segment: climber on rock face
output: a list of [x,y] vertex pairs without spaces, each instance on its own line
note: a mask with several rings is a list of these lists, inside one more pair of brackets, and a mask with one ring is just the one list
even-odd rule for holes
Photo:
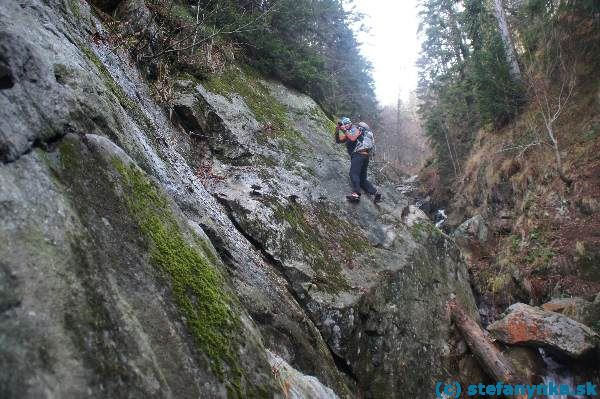
[[367,179],[367,171],[370,154],[374,146],[374,139],[373,134],[368,125],[361,121],[357,126],[353,125],[349,118],[343,117],[337,124],[335,135],[336,143],[345,143],[349,155],[351,159],[350,176],[353,192],[345,197],[351,202],[359,202],[361,194],[361,188],[373,196],[374,203],[380,202],[383,198],[378,191]]

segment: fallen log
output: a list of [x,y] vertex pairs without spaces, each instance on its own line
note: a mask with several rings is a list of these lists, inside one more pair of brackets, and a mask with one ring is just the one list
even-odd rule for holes
[[[462,335],[471,351],[473,352],[481,365],[488,374],[494,380],[513,385],[520,384],[526,384],[526,379],[519,375],[512,365],[509,359],[505,357],[498,346],[486,335],[484,331],[467,313],[462,305],[455,298],[451,298],[447,303],[448,309],[452,320]],[[526,395],[523,396],[519,395],[516,399],[526,398]]]

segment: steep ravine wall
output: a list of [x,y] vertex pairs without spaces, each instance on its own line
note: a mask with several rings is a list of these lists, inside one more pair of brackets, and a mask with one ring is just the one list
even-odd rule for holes
[[[0,219],[0,370],[0,396],[10,398],[47,397],[283,397],[287,386],[280,373],[272,374],[273,359],[282,359],[304,374],[314,376],[341,397],[430,398],[434,381],[457,375],[457,338],[446,313],[445,302],[454,293],[476,315],[465,265],[454,243],[426,220],[407,226],[400,215],[408,201],[392,188],[384,187],[385,202],[376,206],[366,198],[357,206],[344,203],[348,166],[345,151],[331,143],[331,123],[311,99],[234,67],[204,83],[186,75],[174,82],[171,113],[155,103],[148,86],[125,51],[112,47],[92,9],[85,1],[33,0],[0,4]],[[330,392],[324,386],[310,392]]]

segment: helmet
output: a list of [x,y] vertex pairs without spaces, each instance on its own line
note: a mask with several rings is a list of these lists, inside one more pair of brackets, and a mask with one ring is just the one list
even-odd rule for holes
[[351,118],[346,117],[342,117],[340,121],[342,125],[350,124],[352,123],[350,119]]
[[359,121],[358,126],[363,128],[367,130],[370,130],[370,127],[364,122],[360,122]]

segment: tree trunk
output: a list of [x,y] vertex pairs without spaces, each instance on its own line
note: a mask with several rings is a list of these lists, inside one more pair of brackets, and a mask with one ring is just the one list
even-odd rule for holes
[[550,137],[552,143],[555,156],[556,159],[557,171],[561,180],[569,187],[574,181],[565,175],[562,162],[562,157],[561,157],[557,139],[553,131],[552,121],[546,121],[545,123],[548,136]]
[[508,27],[502,3],[502,0],[494,0],[494,12],[497,20],[501,37],[504,45],[507,61],[510,67],[510,71],[512,78],[518,81],[521,81],[522,77],[519,65],[516,56],[511,36]]
[[469,57],[469,51],[463,40],[463,37],[452,5],[451,3],[447,9],[448,17],[448,22],[450,30],[452,46],[459,66],[459,73],[461,80],[465,80],[465,63]]
[[450,157],[454,171],[455,178],[456,177],[458,176],[458,173],[454,158],[449,141],[448,136],[447,130],[445,128],[444,133]]
[[[482,329],[467,313],[459,302],[454,297],[448,301],[448,307],[450,314],[452,320],[463,336],[468,346],[475,355],[483,367],[494,380],[513,385],[526,383],[525,379],[517,374],[509,360],[505,357],[497,346],[487,337]],[[516,396],[517,399],[524,398],[527,396]]]

